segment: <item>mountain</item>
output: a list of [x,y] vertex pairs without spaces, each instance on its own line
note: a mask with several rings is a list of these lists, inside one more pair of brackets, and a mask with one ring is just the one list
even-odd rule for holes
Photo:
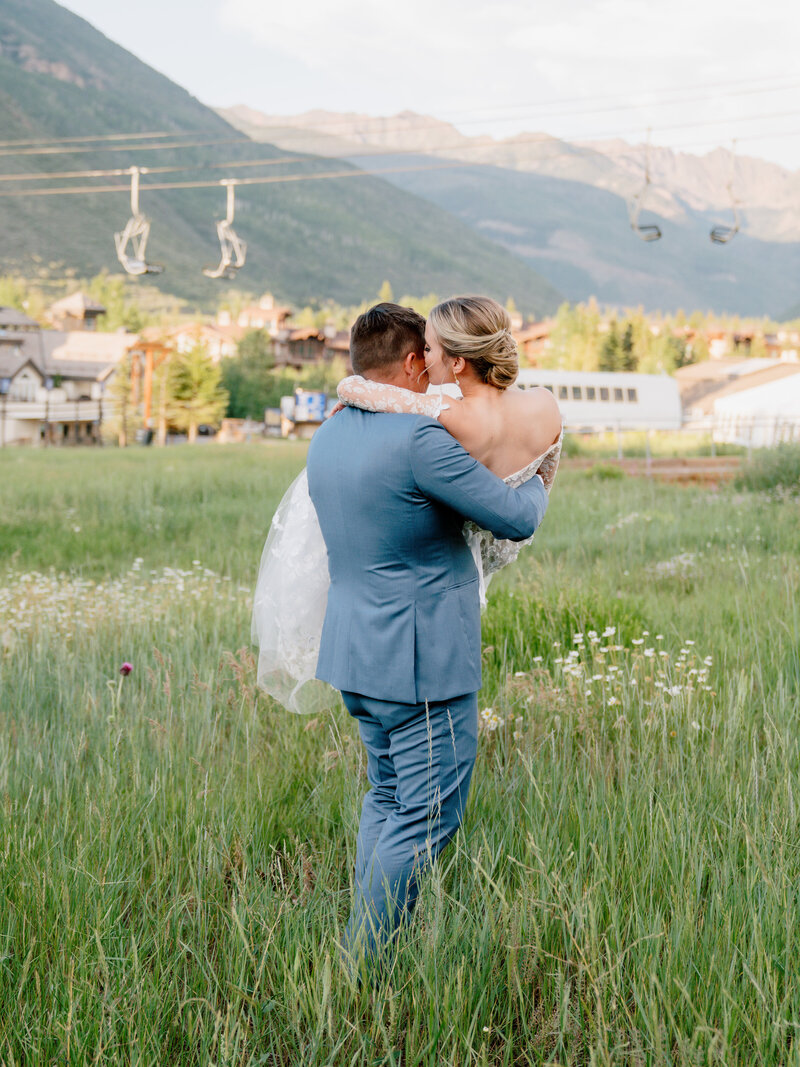
[[[700,157],[653,146],[649,153],[650,184],[641,221],[659,221],[664,239],[646,245],[629,228],[627,203],[644,186],[646,148],[617,141],[573,145],[541,133],[527,133],[499,141],[487,136],[467,137],[445,122],[407,111],[388,118],[317,111],[295,116],[274,116],[239,107],[218,112],[255,139],[268,137],[283,148],[339,156],[376,173],[382,171],[388,181],[438,204],[529,262],[573,300],[595,296],[606,302],[655,308],[698,307],[749,314],[781,316],[800,297],[800,174],[764,161],[717,150]],[[708,235],[713,225],[733,223],[732,192],[738,203],[741,231],[725,246],[711,244]]]
[[[292,177],[291,182],[240,187],[236,195],[236,230],[248,243],[247,263],[234,285],[256,292],[267,289],[294,303],[331,298],[346,303],[361,301],[388,279],[397,293],[486,291],[504,300],[510,295],[528,311],[543,313],[555,307],[562,296],[528,264],[438,206],[343,162],[335,166],[342,179],[316,179],[332,169],[329,159],[254,142],[188,93],[103,36],[87,22],[50,0],[0,0],[0,247],[0,272],[18,272],[27,276],[119,270],[112,238],[131,214],[125,175],[74,179],[62,176],[69,171],[124,169],[131,166],[176,167],[175,172],[142,177],[141,209],[153,220],[147,259],[166,265],[165,273],[146,280],[197,303],[210,305],[231,284],[204,278],[200,267],[215,264],[220,256],[214,221],[224,213],[224,189],[147,190],[147,183],[208,181],[232,177]],[[137,149],[103,137],[154,132],[173,134],[160,140],[171,148],[147,149],[160,139],[142,138]],[[97,144],[64,143],[62,154],[40,154],[35,141],[91,137]],[[119,186],[119,193],[37,194],[50,188],[110,186]],[[263,165],[228,170],[225,163],[262,159]],[[19,185],[3,178],[26,174]],[[17,188],[27,189],[24,196],[6,195]]]

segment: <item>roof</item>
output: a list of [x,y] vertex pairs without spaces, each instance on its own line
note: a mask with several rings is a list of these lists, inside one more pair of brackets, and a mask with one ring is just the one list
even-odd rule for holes
[[550,334],[554,326],[554,320],[546,320],[541,322],[529,323],[517,329],[512,329],[512,335],[517,343],[524,343],[528,341],[546,339]]
[[339,331],[332,337],[326,337],[325,344],[328,349],[345,352],[349,353],[350,345],[350,331]]
[[315,327],[297,327],[289,331],[288,341],[299,341],[313,339],[321,341],[325,339],[322,331]]
[[713,413],[715,401],[737,394],[745,392],[773,382],[800,374],[800,364],[787,361],[758,361],[772,364],[750,373],[737,375],[722,382],[707,383],[705,388],[697,388],[682,393],[682,397],[684,408],[707,414]]
[[765,381],[723,396],[715,396],[713,407],[715,416],[740,416],[760,418],[786,418],[795,423],[800,416],[800,366],[796,374]]
[[778,364],[780,360],[773,358],[763,358],[731,357],[733,358],[712,359],[693,364],[689,364],[676,370],[675,376],[679,383],[703,381],[718,381],[757,371]]
[[51,316],[66,314],[76,317],[83,317],[87,314],[106,314],[106,309],[103,305],[92,299],[89,295],[82,291],[78,291],[54,303],[49,307],[48,311]]
[[14,308],[4,306],[0,306],[0,329],[7,327],[34,327],[39,330],[39,324],[33,319]]
[[25,365],[29,364],[33,365],[31,360],[21,349],[2,346],[0,349],[0,378],[13,378]]
[[264,306],[258,303],[241,308],[236,318],[242,317],[271,319],[288,317],[292,312],[292,307],[280,305]]
[[172,327],[163,332],[164,336],[173,337],[178,337],[189,334],[198,336],[205,335],[218,336],[229,340],[238,341],[246,331],[236,324],[222,325],[217,323],[189,322],[178,326]]
[[55,331],[45,330],[40,334],[46,363],[61,364],[66,362],[92,364],[99,370],[101,366],[116,365],[135,344],[137,339],[136,334],[120,333],[97,333],[90,331]]

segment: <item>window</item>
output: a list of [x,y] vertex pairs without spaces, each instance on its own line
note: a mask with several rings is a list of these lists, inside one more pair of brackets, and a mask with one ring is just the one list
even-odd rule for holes
[[552,393],[550,394],[554,394],[554,390],[552,385],[546,385],[543,387]]
[[586,397],[588,401],[595,401],[596,397],[596,391],[595,387],[588,386],[586,390]]
[[582,400],[582,388],[579,386],[572,386],[572,400]]
[[605,387],[600,387],[600,400],[604,402],[609,401],[609,389]]
[[562,384],[559,388],[559,399],[568,399],[568,387]]
[[627,391],[627,398],[629,402],[635,403],[638,401],[637,390],[634,388],[629,388]]
[[623,391],[621,388],[614,388],[614,402],[622,402],[624,398]]
[[37,396],[38,384],[34,378],[28,376],[27,372],[25,372],[12,381],[9,390],[9,397],[11,400],[24,401],[35,401]]

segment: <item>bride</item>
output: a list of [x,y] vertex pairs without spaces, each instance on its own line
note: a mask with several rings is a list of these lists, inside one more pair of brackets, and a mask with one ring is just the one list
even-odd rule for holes
[[[422,394],[355,376],[343,379],[338,388],[339,403],[373,411],[423,414],[437,418],[473,457],[514,487],[538,473],[550,492],[560,456],[563,433],[559,408],[551,392],[542,388],[522,391],[514,386],[518,371],[518,357],[507,310],[489,297],[456,297],[439,304],[430,313],[425,332],[425,359],[430,391]],[[254,597],[251,638],[259,647],[257,684],[289,710],[299,713],[317,712],[338,703],[337,691],[314,678],[329,584],[326,547],[309,497],[305,469],[289,488],[276,511],[263,552]],[[488,532],[467,521],[463,532],[477,564],[482,607],[492,574],[515,559],[526,542],[497,540]],[[453,386],[460,395],[452,398]]]

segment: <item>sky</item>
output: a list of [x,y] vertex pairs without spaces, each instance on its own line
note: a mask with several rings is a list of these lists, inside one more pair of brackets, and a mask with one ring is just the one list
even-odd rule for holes
[[407,109],[453,122],[464,133],[505,137],[524,132],[543,132],[570,140],[623,139],[643,143],[650,127],[652,142],[699,154],[736,141],[736,151],[800,170],[800,4],[791,0],[763,0],[733,13],[729,0],[566,0],[545,4],[532,0],[404,0],[403,6],[367,0],[91,0],[67,0],[65,6],[210,106],[244,105],[281,116],[318,108],[388,116]]

